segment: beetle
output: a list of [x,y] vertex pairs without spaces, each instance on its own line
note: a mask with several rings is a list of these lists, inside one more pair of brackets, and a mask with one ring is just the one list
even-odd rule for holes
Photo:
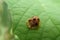
[[31,17],[33,18],[28,19],[28,20],[27,24],[29,29],[35,29],[39,27],[40,20],[39,17],[35,16]]

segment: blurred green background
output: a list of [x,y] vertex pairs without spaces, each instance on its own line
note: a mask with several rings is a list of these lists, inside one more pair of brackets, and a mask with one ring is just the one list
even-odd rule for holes
[[[9,31],[9,33],[12,28],[12,32],[15,37],[14,40],[60,40],[60,0],[4,0],[1,5],[0,8],[0,10],[2,10],[2,14],[0,11],[0,14],[3,16],[0,16],[0,18],[3,20],[0,20],[4,22],[2,23],[1,21],[2,24],[6,24],[4,26],[7,26]],[[41,22],[40,21],[40,26],[38,30],[29,30],[27,27],[26,23],[28,19],[32,17],[33,16],[38,16],[39,17]],[[2,5],[3,10],[1,8]],[[4,27],[1,29],[6,28]],[[1,25],[0,27],[2,27]]]

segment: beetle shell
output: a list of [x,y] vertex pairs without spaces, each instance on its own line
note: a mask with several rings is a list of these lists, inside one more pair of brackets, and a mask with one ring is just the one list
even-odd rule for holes
[[36,16],[31,17],[33,18],[28,19],[28,23],[26,24],[28,24],[28,28],[33,29],[35,29],[39,27],[40,19]]

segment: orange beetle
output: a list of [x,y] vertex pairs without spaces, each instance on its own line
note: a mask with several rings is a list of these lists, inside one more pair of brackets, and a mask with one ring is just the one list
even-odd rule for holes
[[39,27],[40,20],[37,16],[33,16],[33,17],[29,19],[27,25],[28,23],[28,28],[33,29],[35,29]]

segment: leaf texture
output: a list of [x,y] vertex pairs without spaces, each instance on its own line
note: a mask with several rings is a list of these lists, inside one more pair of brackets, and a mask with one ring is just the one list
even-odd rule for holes
[[[20,40],[60,40],[60,1],[58,0],[5,0],[8,5],[8,7],[11,13],[14,26],[13,24],[14,29],[13,27],[13,29],[14,35],[17,35],[19,39]],[[28,19],[32,17],[33,16],[38,16],[39,17],[41,21],[40,24],[40,28],[37,30],[29,30],[27,27],[26,23]]]

